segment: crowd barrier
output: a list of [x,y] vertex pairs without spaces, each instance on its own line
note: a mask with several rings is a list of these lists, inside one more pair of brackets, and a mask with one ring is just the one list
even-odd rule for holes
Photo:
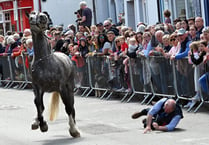
[[[158,56],[146,58],[144,57],[130,58],[128,61],[128,74],[125,73],[123,64],[124,58],[119,58],[116,62],[113,57],[107,56],[93,56],[87,57],[84,61],[84,65],[80,68],[76,67],[75,85],[77,89],[82,90],[81,96],[87,97],[94,92],[97,97],[104,98],[108,99],[115,94],[122,96],[121,101],[125,101],[129,102],[134,96],[138,96],[142,97],[142,104],[146,102],[148,105],[156,96],[163,97],[172,97],[178,100],[190,100],[195,95],[194,80],[194,69],[193,65],[188,63],[188,59],[174,60],[167,59],[167,58]],[[4,88],[14,88],[23,89],[31,83],[31,70],[30,65],[31,59],[28,55],[23,53],[20,56],[13,58],[10,56],[4,56],[0,57],[0,68],[1,82]],[[200,90],[201,98],[200,102],[193,112],[196,112],[204,103],[208,103],[208,96],[201,91]],[[126,90],[129,85],[131,86],[131,90]],[[205,71],[203,68],[202,75]]]

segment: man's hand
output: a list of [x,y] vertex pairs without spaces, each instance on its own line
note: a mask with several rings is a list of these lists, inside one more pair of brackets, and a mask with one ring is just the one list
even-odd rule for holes
[[150,126],[147,126],[144,130],[144,134],[145,134],[152,131]]
[[158,130],[159,130],[159,126],[158,123],[154,122],[152,123],[154,124],[152,124],[155,129]]

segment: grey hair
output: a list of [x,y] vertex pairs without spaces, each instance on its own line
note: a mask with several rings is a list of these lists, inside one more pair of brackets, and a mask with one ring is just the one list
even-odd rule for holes
[[88,4],[84,1],[81,1],[80,4],[80,6],[86,6]]
[[26,40],[26,44],[28,45],[28,44],[33,42],[31,38],[30,38]]

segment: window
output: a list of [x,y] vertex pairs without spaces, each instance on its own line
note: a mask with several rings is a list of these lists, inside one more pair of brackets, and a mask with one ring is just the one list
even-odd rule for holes
[[10,21],[10,13],[5,13],[5,21]]

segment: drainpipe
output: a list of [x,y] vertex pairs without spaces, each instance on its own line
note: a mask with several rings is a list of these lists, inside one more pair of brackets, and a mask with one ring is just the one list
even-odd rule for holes
[[97,24],[96,15],[95,0],[92,0],[93,7],[93,11],[94,21],[95,26]]
[[19,32],[19,25],[18,12],[18,7],[17,0],[15,0],[13,1],[14,13],[14,21],[16,21],[17,32]]
[[38,0],[38,11],[41,12],[42,10],[41,0]]

